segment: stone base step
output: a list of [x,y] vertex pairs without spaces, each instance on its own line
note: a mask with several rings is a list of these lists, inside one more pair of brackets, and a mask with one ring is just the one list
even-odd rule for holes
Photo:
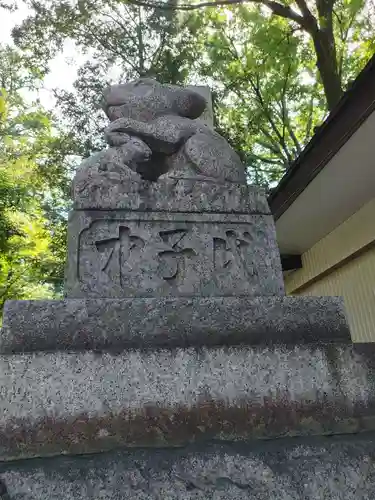
[[199,346],[272,344],[276,343],[293,344],[310,343],[318,341],[351,343],[350,333],[346,320],[342,299],[338,297],[315,297],[263,296],[248,298],[223,297],[219,298],[138,298],[118,300],[110,299],[70,299],[58,301],[7,301],[4,308],[3,329],[0,336],[0,353],[10,353],[49,350],[120,350],[126,348],[183,347]]
[[86,456],[28,460],[0,465],[0,479],[7,490],[9,499],[36,500],[116,500],[120,499],[159,500],[187,500],[191,499],[218,500],[271,500],[372,500],[375,496],[375,464],[374,460],[375,434],[366,434],[361,436],[344,437],[284,439],[257,443],[208,443],[203,446],[191,445],[184,448],[170,449],[127,450]]
[[120,446],[176,446],[213,439],[225,441],[298,435],[348,433],[375,429],[375,407],[374,344],[360,347],[333,345],[251,347],[221,347],[143,351],[131,350],[116,355],[108,353],[36,353],[0,356],[0,460],[10,460],[22,457],[44,456],[65,453],[83,453],[107,450]]

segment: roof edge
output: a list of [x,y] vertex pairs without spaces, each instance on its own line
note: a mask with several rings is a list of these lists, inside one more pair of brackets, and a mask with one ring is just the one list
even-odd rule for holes
[[313,136],[302,152],[290,166],[275,189],[268,195],[268,201],[273,215],[276,221],[283,214],[329,161],[341,148],[375,109],[375,54],[368,62],[351,86],[343,95],[338,103],[319,127],[318,131]]

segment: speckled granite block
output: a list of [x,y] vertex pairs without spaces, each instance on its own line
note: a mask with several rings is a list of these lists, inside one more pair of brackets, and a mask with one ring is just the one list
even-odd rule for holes
[[65,291],[68,298],[115,298],[181,296],[214,297],[229,296],[284,295],[284,287],[280,257],[276,242],[274,223],[271,215],[261,215],[234,213],[183,213],[150,211],[86,210],[71,212],[68,227],[68,256]]
[[346,437],[285,439],[269,442],[240,444],[231,442],[223,444],[209,443],[203,446],[192,445],[178,449],[120,450],[102,454],[76,457],[60,457],[52,459],[36,459],[7,464],[0,464],[0,479],[3,483],[11,500],[134,500],[272,500],[373,500],[375,496],[375,437],[372,433],[361,436]]
[[105,182],[103,180],[96,185],[89,185],[74,201],[74,209],[79,210],[123,210],[143,212],[152,211],[174,213],[184,212],[189,213],[222,213],[257,214],[270,215],[271,213],[263,189],[245,184],[228,183],[220,183],[210,180],[204,180],[181,178],[172,178],[160,179],[156,182],[127,179],[127,182]]
[[358,353],[352,346],[321,346],[258,348],[228,348],[156,350],[152,352],[130,351],[119,355],[87,353],[45,353],[0,356],[0,460],[46,455],[100,451],[120,446],[175,446],[214,439],[223,441],[311,434],[351,433],[375,428],[374,347],[370,346]]
[[4,305],[3,328],[0,337],[0,353],[62,349],[69,350],[93,349],[118,350],[126,348],[181,347],[212,345],[266,344],[281,343],[289,344],[319,342],[350,342],[350,333],[345,317],[342,299],[334,297],[283,297],[230,298],[138,298],[125,300],[85,299],[69,299],[62,301],[9,301]]

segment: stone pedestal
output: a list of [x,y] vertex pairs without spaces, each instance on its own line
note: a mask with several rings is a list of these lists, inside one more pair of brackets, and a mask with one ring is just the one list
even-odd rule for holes
[[262,191],[239,184],[170,178],[161,180],[156,183],[142,182],[118,187],[115,193],[104,192],[105,188],[93,193],[92,185],[78,201],[69,221],[68,262],[66,294],[70,298],[92,297],[99,298],[158,297],[174,297],[273,296],[283,294],[283,284],[280,258],[276,244],[274,224]]
[[[201,180],[168,178],[157,182],[133,181],[125,185],[91,184],[77,197],[69,222],[66,299],[58,301],[7,301],[4,311],[4,322],[0,342],[0,412],[0,475],[12,495],[22,494],[29,483],[28,498],[47,497],[52,489],[69,491],[70,498],[90,498],[100,487],[109,499],[121,493],[123,498],[194,498],[237,498],[247,497],[258,474],[267,474],[273,455],[263,459],[263,450],[249,452],[256,440],[317,435],[375,432],[375,396],[372,363],[366,355],[353,349],[341,299],[333,297],[285,297],[273,221],[262,191],[245,185]],[[71,454],[105,453],[123,447],[127,458],[117,452],[81,461],[85,478],[85,467],[96,467],[95,477],[78,489],[75,478],[66,474],[50,483],[42,461],[31,470],[1,465],[15,460]],[[164,467],[149,468],[147,484],[143,482],[142,466],[162,455]],[[118,486],[99,485],[113,460],[116,464],[112,476]],[[276,490],[257,484],[257,498],[266,499]],[[280,476],[288,485],[281,499],[293,498],[289,476]],[[257,463],[257,473],[244,472],[243,464]],[[329,465],[335,452],[326,446],[324,459]],[[314,444],[308,444],[305,452],[315,454]],[[135,460],[138,464],[130,473],[129,461]],[[322,485],[316,485],[312,491],[319,495]],[[285,467],[289,467],[290,457],[285,457]],[[339,444],[337,453],[344,453]]]
[[[286,297],[273,220],[262,190],[245,185],[243,168],[237,156],[214,130],[193,121],[204,110],[204,102],[187,91],[143,80],[109,90],[105,109],[113,124],[107,135],[111,148],[82,165],[74,183],[74,208],[69,220],[65,299],[56,301],[7,301],[0,339],[0,495],[7,490],[10,499],[193,499],[336,499],[373,498],[375,470],[372,461],[375,426],[375,384],[373,348],[353,348],[341,298],[333,297]],[[157,182],[141,179],[140,172],[148,172]],[[150,171],[158,164],[162,165],[157,175]],[[367,442],[358,435],[364,432],[370,433]],[[342,437],[330,441],[325,435]],[[165,131],[160,124],[170,124]]]
[[0,353],[30,352],[54,350],[117,350],[133,348],[186,347],[241,345],[307,344],[316,342],[339,343],[350,343],[350,332],[346,321],[342,299],[335,297],[298,297],[270,296],[249,298],[243,297],[177,298],[87,299],[69,299],[58,301],[7,301],[4,310],[4,325],[0,339]]
[[140,350],[125,350],[119,353],[69,352],[34,353],[0,357],[2,396],[0,403],[0,461],[60,454],[93,453],[120,447],[183,447],[193,442],[202,446],[209,441],[224,442],[247,442],[252,440],[311,435],[329,435],[375,431],[374,362],[367,353],[357,351],[352,346],[311,344],[304,346],[249,346],[158,349]]
[[374,458],[375,436],[373,432],[360,436],[299,438],[252,442],[242,442],[208,443],[204,446],[192,444],[183,448],[129,449],[92,455],[76,456],[29,460],[0,465],[0,474],[12,495],[10,498],[34,500],[92,500],[102,499],[111,500],[250,500],[372,500],[375,496],[375,475]]

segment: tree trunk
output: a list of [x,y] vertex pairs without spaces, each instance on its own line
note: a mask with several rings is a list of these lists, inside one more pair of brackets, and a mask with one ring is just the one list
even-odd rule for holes
[[301,12],[302,16],[290,10],[288,6],[269,0],[248,0],[257,3],[261,3],[268,6],[275,14],[293,21],[300,25],[312,38],[315,50],[317,61],[316,63],[323,87],[326,98],[328,111],[331,111],[339,101],[342,95],[341,79],[338,67],[336,48],[333,27],[333,8],[336,0],[315,0],[318,13],[317,19],[312,13],[306,1],[307,0],[295,0]]
[[329,112],[333,109],[340,99],[343,93],[335,55],[335,51],[332,50],[330,42],[327,38],[324,33],[319,30],[316,34],[313,35],[313,39],[317,60],[317,66],[323,86]]
[[317,66],[321,79],[326,97],[328,110],[331,111],[341,98],[343,92],[342,90],[341,79],[338,68],[336,45],[333,30],[333,10],[334,0],[317,0],[316,3],[318,12],[319,26],[315,23],[315,29],[310,31],[313,41],[317,59]]

